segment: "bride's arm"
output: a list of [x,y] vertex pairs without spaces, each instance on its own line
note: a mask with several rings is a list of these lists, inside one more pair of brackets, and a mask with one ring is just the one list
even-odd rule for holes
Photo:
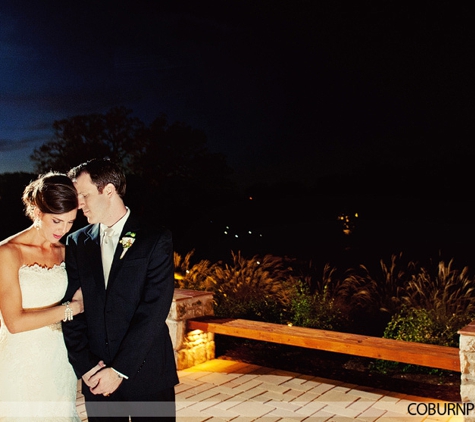
[[[39,310],[33,310],[23,309],[22,304],[22,298],[18,275],[19,270],[21,263],[19,252],[7,244],[0,246],[0,309],[5,323],[10,333],[12,334],[39,328],[53,324],[62,321],[65,317],[66,306],[62,305],[55,306]],[[74,315],[83,311],[82,296],[75,295],[74,299],[69,305]]]

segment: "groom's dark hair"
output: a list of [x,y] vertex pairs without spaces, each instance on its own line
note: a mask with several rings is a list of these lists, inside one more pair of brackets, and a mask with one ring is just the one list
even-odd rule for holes
[[124,173],[119,166],[111,162],[109,158],[104,158],[102,159],[93,159],[83,163],[69,170],[68,175],[73,181],[78,178],[82,174],[87,172],[90,176],[92,181],[97,187],[99,192],[101,193],[107,184],[111,183],[115,188],[120,197],[124,197],[126,190],[126,178]]

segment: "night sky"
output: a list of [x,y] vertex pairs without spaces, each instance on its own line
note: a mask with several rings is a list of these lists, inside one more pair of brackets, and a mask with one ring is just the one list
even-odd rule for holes
[[51,138],[53,121],[76,115],[108,111],[111,107],[125,105],[146,123],[164,112],[171,123],[178,120],[206,132],[210,151],[224,153],[241,183],[272,182],[281,179],[297,179],[308,183],[320,176],[330,175],[362,166],[366,162],[390,163],[402,170],[418,160],[436,161],[473,156],[474,68],[474,17],[464,2],[338,1],[264,0],[184,1],[135,0],[95,1],[48,0],[44,1],[2,0],[0,11],[0,172],[31,171],[33,167],[29,157],[35,147]]

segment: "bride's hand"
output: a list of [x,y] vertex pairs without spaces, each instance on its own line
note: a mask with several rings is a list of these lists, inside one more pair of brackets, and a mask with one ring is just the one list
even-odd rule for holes
[[80,287],[78,289],[73,296],[71,301],[71,305],[73,305],[77,310],[77,312],[74,312],[74,315],[84,312],[84,308],[82,291]]

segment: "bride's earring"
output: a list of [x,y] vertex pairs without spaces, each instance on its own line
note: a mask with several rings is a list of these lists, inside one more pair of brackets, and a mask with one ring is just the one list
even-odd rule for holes
[[33,225],[36,229],[37,230],[39,230],[41,226],[41,222],[39,218],[37,218],[39,217],[35,218]]

